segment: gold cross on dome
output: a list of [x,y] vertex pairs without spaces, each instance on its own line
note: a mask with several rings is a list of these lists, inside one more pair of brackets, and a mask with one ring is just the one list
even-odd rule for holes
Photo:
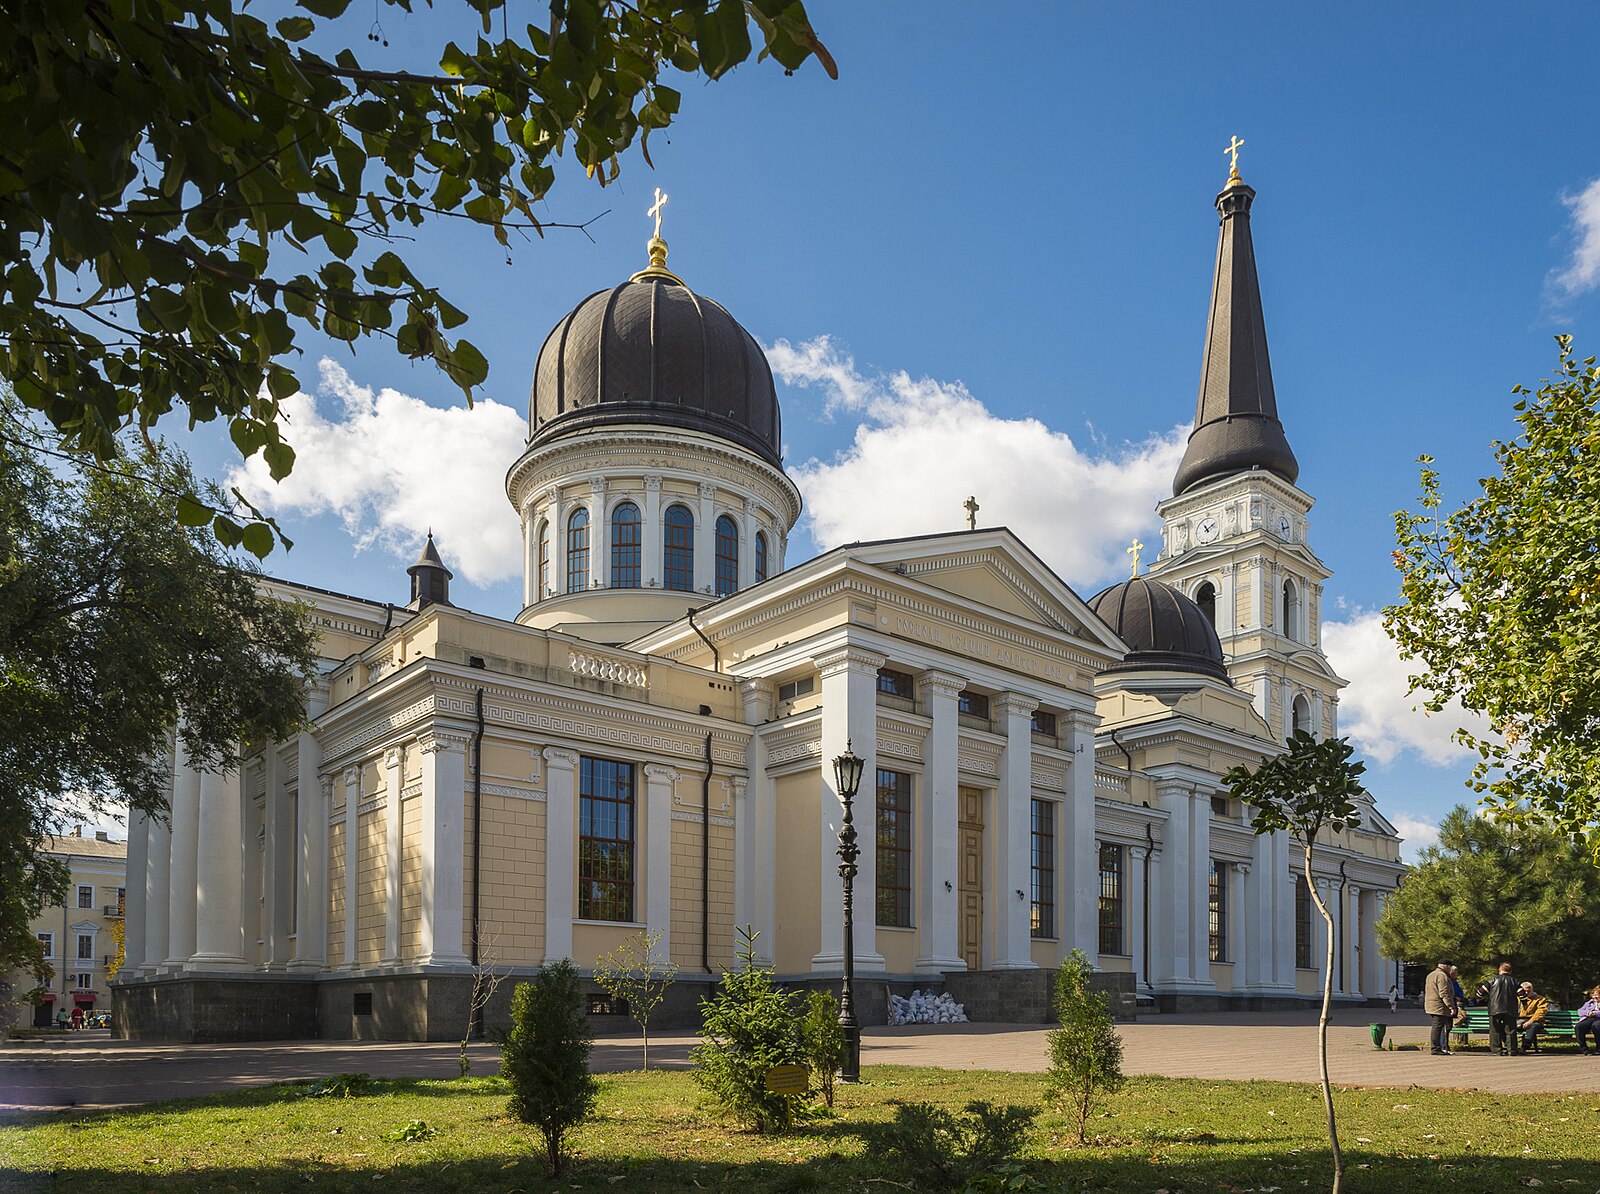
[[1239,149],[1246,143],[1235,135],[1231,139],[1231,143],[1223,152],[1230,154],[1230,178],[1239,178],[1237,162]]
[[1132,558],[1132,575],[1136,578],[1139,574],[1140,554],[1145,546],[1140,540],[1134,538],[1131,545],[1126,551]]
[[962,507],[967,511],[968,519],[969,529],[976,529],[976,516],[980,508],[979,504],[975,501],[975,495],[970,495]]
[[654,191],[655,202],[647,211],[647,215],[655,218],[654,235],[657,239],[661,237],[662,210],[669,200],[668,196],[657,186]]

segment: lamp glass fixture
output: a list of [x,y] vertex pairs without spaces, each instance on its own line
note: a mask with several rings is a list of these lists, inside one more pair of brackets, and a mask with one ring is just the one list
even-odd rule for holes
[[853,798],[859,792],[865,761],[854,753],[848,740],[846,752],[833,760],[837,787],[839,795]]

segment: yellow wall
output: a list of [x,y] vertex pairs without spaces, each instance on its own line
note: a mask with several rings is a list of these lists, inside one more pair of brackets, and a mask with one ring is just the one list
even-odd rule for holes
[[[344,956],[345,897],[344,882],[345,860],[345,827],[342,818],[330,824],[328,831],[328,876],[329,910],[326,956],[331,966],[339,964]],[[337,792],[343,785],[334,785]]]
[[[684,969],[703,972],[701,941],[703,829],[700,823],[676,820],[672,823],[671,930],[671,958]],[[733,956],[733,829],[725,825],[710,825],[711,868],[709,878],[710,911],[709,926],[709,958],[713,969],[732,966]]]
[[[480,952],[485,959],[493,953],[501,965],[538,966],[543,960],[545,949],[545,869],[544,844],[547,805],[541,801],[486,794],[482,797],[483,850],[481,855]],[[469,814],[465,836],[467,853],[464,940],[470,943],[472,827]]]
[[1230,992],[1234,989],[1233,974],[1234,966],[1230,963],[1211,963],[1209,967],[1209,975],[1218,992]]
[[385,935],[385,908],[384,904],[386,865],[385,810],[381,807],[359,817],[359,842],[357,894],[358,961],[364,964],[376,963],[382,957]]
[[421,852],[420,793],[402,799],[402,869],[400,923],[400,947],[402,959],[415,959],[420,950],[421,930]]
[[810,971],[812,958],[819,950],[820,854],[819,833],[821,774],[818,770],[782,777],[775,781],[777,864],[774,882],[776,943],[768,943],[767,948],[776,952],[774,961],[780,974]]
[[877,926],[876,931],[877,951],[883,955],[888,973],[910,973],[914,968],[917,951],[917,929]]

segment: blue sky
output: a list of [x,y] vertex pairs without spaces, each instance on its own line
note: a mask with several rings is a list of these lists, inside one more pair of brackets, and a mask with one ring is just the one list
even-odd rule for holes
[[[1280,412],[1313,497],[1312,546],[1335,573],[1326,590],[1329,652],[1353,682],[1340,713],[1366,755],[1379,805],[1425,841],[1426,825],[1468,794],[1442,728],[1413,717],[1369,612],[1394,599],[1392,512],[1414,499],[1418,453],[1435,455],[1455,496],[1488,467],[1492,439],[1512,432],[1510,387],[1550,373],[1556,332],[1573,332],[1582,353],[1600,351],[1600,186],[1600,83],[1591,69],[1597,29],[1588,6],[1421,5],[825,3],[815,0],[812,19],[840,65],[840,79],[750,63],[716,85],[687,81],[679,124],[652,143],[653,172],[632,152],[618,184],[602,189],[568,165],[546,204],[551,220],[600,219],[585,237],[560,230],[504,253],[487,233],[458,225],[430,227],[401,252],[471,317],[466,333],[489,357],[488,401],[469,413],[443,377],[372,344],[355,353],[308,338],[299,370],[314,403],[288,432],[303,457],[290,488],[267,497],[298,546],[268,566],[289,579],[399,602],[423,529],[433,524],[465,605],[509,618],[519,605],[514,519],[496,488],[515,451],[534,358],[548,329],[582,298],[643,266],[651,190],[664,187],[671,266],[695,289],[724,303],[773,354],[782,382],[787,464],[801,475],[811,511],[791,546],[790,563],[841,540],[960,526],[959,496],[978,494],[982,523],[1013,525],[1086,596],[1123,574],[1128,538],[1157,541],[1152,501],[1164,491],[1194,404],[1228,138],[1242,136],[1241,175],[1258,190],[1253,221]],[[366,43],[364,17],[346,35],[370,66],[417,65],[449,15],[382,13],[388,50]],[[224,435],[208,429],[177,436],[215,476],[236,467]],[[318,382],[324,353],[339,369]]]

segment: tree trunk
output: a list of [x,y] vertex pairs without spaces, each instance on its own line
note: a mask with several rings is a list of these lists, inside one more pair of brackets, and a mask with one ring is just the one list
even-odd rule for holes
[[649,1040],[647,1023],[641,1022],[642,1035],[643,1041],[643,1071],[648,1073],[648,1042]]
[[1304,846],[1305,866],[1305,879],[1312,899],[1326,925],[1327,945],[1323,978],[1323,995],[1319,1025],[1319,1059],[1328,1130],[1334,1166],[1333,1194],[1339,1194],[1344,1170],[1344,1164],[1338,1140],[1327,1053],[1327,1032],[1330,1016],[1335,950],[1335,928],[1332,914],[1322,900],[1312,877],[1312,846],[1308,844]]

